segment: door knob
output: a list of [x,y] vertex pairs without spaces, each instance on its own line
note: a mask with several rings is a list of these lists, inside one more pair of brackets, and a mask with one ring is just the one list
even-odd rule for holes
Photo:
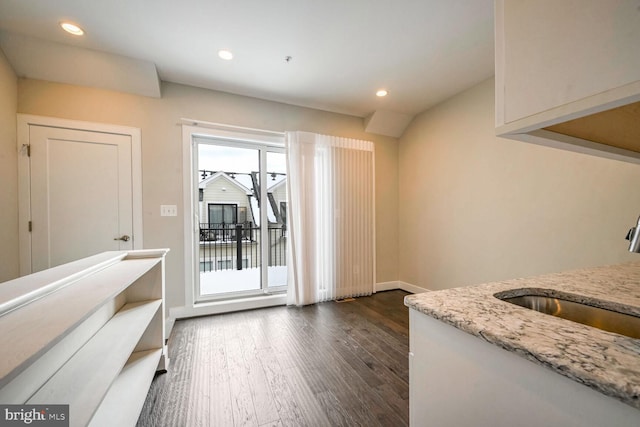
[[114,240],[120,240],[126,242],[130,240],[130,236],[126,235],[122,235],[124,236],[118,238],[114,238]]

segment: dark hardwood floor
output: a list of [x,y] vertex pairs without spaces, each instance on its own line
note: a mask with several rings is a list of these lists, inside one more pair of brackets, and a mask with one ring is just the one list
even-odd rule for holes
[[408,426],[408,310],[403,304],[405,292],[397,290],[379,293],[350,302],[329,302],[300,308],[278,307],[177,321],[168,344],[171,363],[169,372],[155,377],[137,426],[377,426]]

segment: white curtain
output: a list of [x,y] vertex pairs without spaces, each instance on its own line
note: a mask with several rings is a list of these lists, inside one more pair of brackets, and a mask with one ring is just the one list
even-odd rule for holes
[[375,281],[375,227],[374,204],[374,147],[372,142],[321,135],[305,132],[286,132],[288,180],[287,187],[289,200],[288,229],[288,304],[303,305],[335,299],[372,294]]

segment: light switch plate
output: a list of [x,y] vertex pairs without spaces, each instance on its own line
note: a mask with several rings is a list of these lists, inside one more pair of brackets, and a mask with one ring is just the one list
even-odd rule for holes
[[160,206],[161,210],[161,216],[177,216],[177,206],[175,205],[162,205]]

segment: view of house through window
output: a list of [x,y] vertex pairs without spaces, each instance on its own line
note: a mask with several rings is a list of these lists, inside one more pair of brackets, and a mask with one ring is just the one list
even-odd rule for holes
[[[198,206],[199,224],[198,259],[200,275],[199,286],[201,297],[225,295],[233,293],[245,293],[284,290],[286,285],[286,240],[287,236],[286,211],[287,202],[285,154],[268,147],[244,145],[240,146],[224,145],[216,141],[198,140]],[[267,166],[261,171],[260,164]]]
[[[208,214],[209,223],[217,223],[221,224],[225,223],[229,224],[236,223],[238,217],[237,212],[238,212],[238,208],[237,204],[231,204],[209,203],[208,208],[209,213]],[[246,220],[242,220],[243,222]]]

